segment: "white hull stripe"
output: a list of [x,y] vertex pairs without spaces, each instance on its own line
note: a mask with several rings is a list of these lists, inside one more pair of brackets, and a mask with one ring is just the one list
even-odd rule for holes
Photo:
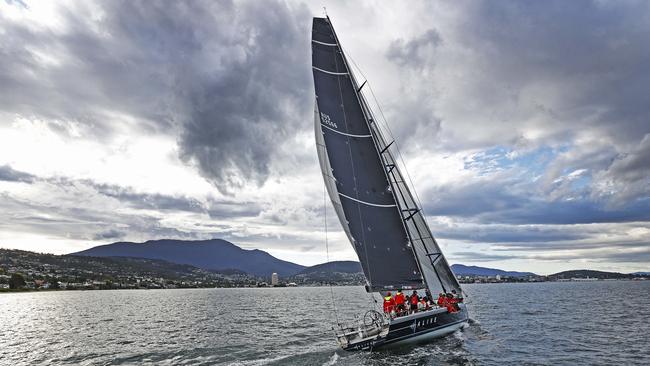
[[375,204],[363,201],[350,197],[339,192],[338,194],[341,196],[354,201],[370,206],[379,207],[396,207],[396,204],[390,205]]
[[314,40],[311,41],[314,43],[315,43],[327,46],[338,46],[338,44],[334,43],[327,43]]
[[332,128],[321,123],[321,126],[336,133],[347,136],[351,137],[362,138],[372,137],[372,134],[364,135],[349,134],[347,133],[341,132]]
[[348,75],[348,73],[345,73],[333,72],[321,69],[314,66],[311,67],[314,69],[328,74],[337,75]]

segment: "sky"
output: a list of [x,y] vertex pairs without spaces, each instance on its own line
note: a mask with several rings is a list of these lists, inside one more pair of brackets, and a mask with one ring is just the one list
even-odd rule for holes
[[356,258],[325,196],[314,143],[313,118],[314,93],[311,72],[311,18],[322,15],[324,5],[360,80],[367,80],[391,131],[434,234],[450,262],[547,274],[569,269],[589,269],[626,272],[650,271],[650,58],[650,3],[646,1],[437,1],[433,2],[167,1],[4,1],[0,1],[0,247],[63,254],[117,241],[143,241],[162,238],[193,239],[224,238],[246,249],[259,248],[283,259],[306,265]]

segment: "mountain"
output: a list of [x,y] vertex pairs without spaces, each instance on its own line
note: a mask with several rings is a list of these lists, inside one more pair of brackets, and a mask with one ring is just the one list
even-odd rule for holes
[[455,275],[468,276],[495,276],[497,275],[513,277],[517,277],[536,276],[536,274],[529,272],[503,271],[505,270],[473,266],[467,266],[460,264],[454,264],[450,267]]
[[565,271],[549,275],[548,277],[554,280],[557,279],[585,278],[612,279],[617,279],[630,278],[634,276],[631,274],[626,274],[615,272],[610,272],[590,270],[572,270],[568,271]]
[[[336,272],[339,276],[362,274],[360,263],[355,261],[336,261],[308,267],[279,259],[261,250],[245,250],[225,240],[217,239],[198,241],[189,241],[165,239],[148,241],[143,243],[121,242],[99,246],[72,254],[76,255],[102,257],[131,257],[153,259],[157,259],[179,264],[186,264],[227,274],[239,271],[261,277],[270,277],[271,273],[276,272],[281,277],[288,277],[296,275],[312,278],[325,278]],[[491,276],[497,275],[515,277],[535,276],[535,273],[511,271],[458,264],[453,264],[452,269],[456,275]]]
[[[64,287],[69,289],[96,288],[102,289],[119,288],[135,288],[218,287],[230,287],[246,285],[255,285],[257,279],[242,272],[225,274],[184,264],[171,263],[164,260],[129,257],[96,257],[72,255],[58,255],[0,248],[0,273],[17,273],[27,281],[44,281],[50,284],[57,282],[65,283]],[[0,283],[8,282],[0,278]]]
[[334,261],[316,265],[303,269],[299,274],[303,274],[305,275],[319,273],[330,273],[334,272],[341,273],[350,273],[350,274],[362,272],[361,263],[354,261]]
[[153,259],[157,259],[179,264],[186,264],[205,269],[223,271],[237,270],[262,277],[270,277],[274,271],[281,276],[291,276],[303,270],[304,266],[278,259],[266,252],[259,250],[245,250],[225,240],[217,239],[199,241],[165,240],[153,240],[142,243],[120,242],[99,246],[75,253],[73,255],[101,257],[131,257]]
[[630,273],[631,275],[640,276],[650,276],[650,272],[646,272],[640,271],[641,272],[636,272]]

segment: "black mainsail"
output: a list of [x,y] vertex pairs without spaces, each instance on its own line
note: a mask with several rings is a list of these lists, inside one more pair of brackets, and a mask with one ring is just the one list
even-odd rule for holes
[[368,283],[367,290],[371,292],[402,288],[428,288],[432,293],[455,290],[460,291],[460,287],[430,230],[422,213],[399,169],[391,151],[392,143],[385,140],[355,79],[332,26],[329,18],[314,18],[312,32],[312,67],[316,94],[315,113],[315,132],[320,165],[328,192],[339,219],[358,256]]

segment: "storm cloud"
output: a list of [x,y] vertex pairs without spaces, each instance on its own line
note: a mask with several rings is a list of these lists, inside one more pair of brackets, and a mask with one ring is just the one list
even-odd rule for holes
[[[569,146],[568,150],[558,156],[545,173],[544,182],[553,182],[568,170],[589,169],[589,174],[595,178],[594,186],[605,185],[614,190],[607,199],[625,202],[648,194],[648,176],[647,158],[634,161],[631,175],[617,174],[615,170],[647,148],[650,132],[648,116],[649,94],[642,91],[650,80],[650,48],[646,41],[650,33],[650,25],[644,15],[648,12],[648,4],[643,2],[616,3],[579,1],[569,3],[558,1],[539,3],[505,1],[498,4],[487,2],[460,2],[450,19],[409,40],[395,40],[386,54],[398,64],[414,68],[407,80],[417,92],[405,93],[406,98],[420,98],[424,93],[430,96],[427,104],[435,116],[430,127],[435,130],[442,119],[442,136],[431,146],[444,146],[446,151],[472,148],[487,149],[497,146],[511,146],[515,152],[523,153],[545,146],[558,147]],[[594,195],[607,196],[607,192],[594,189]],[[411,55],[406,63],[398,55]],[[408,118],[408,114],[396,114],[401,119]]]
[[5,113],[46,120],[50,128],[65,134],[80,134],[83,138],[106,139],[125,129],[138,133],[167,133],[177,136],[180,157],[198,168],[201,174],[223,192],[230,191],[247,183],[262,185],[269,175],[269,165],[280,145],[294,135],[309,114],[307,106],[311,104],[309,66],[309,14],[304,6],[297,4],[217,1],[168,3],[161,1],[144,2],[116,1],[104,3],[80,3],[59,13],[61,25],[39,28],[29,24],[3,19],[3,35],[0,50],[0,108]]

